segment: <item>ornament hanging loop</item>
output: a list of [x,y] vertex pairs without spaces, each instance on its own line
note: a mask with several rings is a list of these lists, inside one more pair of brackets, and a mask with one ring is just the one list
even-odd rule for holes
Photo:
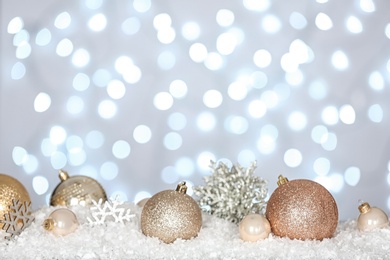
[[187,182],[184,181],[180,182],[177,186],[176,191],[183,194],[186,194],[187,188],[186,183]]
[[359,212],[363,214],[368,212],[371,208],[370,204],[366,202],[362,202],[364,203],[360,204],[358,208]]
[[53,220],[54,219],[46,219],[45,221],[44,219],[43,225],[44,229],[48,231],[52,230],[53,229],[55,224]]
[[64,181],[68,179],[69,177],[68,172],[67,172],[63,170],[59,170],[59,177],[61,181]]
[[278,178],[277,185],[280,186],[287,183],[288,182],[290,181],[285,177],[281,175],[279,175]]

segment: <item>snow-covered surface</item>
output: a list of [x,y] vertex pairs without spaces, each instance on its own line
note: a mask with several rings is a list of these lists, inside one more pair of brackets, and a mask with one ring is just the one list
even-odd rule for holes
[[131,222],[120,223],[108,222],[104,225],[89,226],[87,219],[90,214],[89,209],[77,207],[72,209],[77,215],[80,225],[76,232],[64,237],[56,237],[43,229],[42,223],[54,208],[46,207],[34,212],[35,220],[15,241],[0,240],[0,259],[7,259],[200,259],[204,260],[209,259],[366,259],[390,259],[390,227],[363,233],[357,230],[355,220],[340,222],[333,238],[320,241],[301,241],[276,237],[271,234],[267,239],[253,243],[240,240],[237,225],[213,216],[204,215],[202,228],[197,238],[188,241],[178,240],[171,244],[164,244],[157,239],[144,236],[140,230],[139,223],[139,217],[141,209],[133,204],[124,204],[125,208],[130,208],[136,215]]

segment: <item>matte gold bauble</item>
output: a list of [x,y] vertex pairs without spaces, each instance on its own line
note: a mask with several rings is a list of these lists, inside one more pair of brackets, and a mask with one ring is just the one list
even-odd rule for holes
[[202,225],[202,213],[200,208],[197,203],[193,198],[186,194],[186,186],[184,181],[178,185],[177,190],[167,190],[159,192],[146,201],[141,214],[141,231],[147,236],[156,237],[166,243],[171,243],[178,239],[191,239],[197,235]]
[[[25,202],[30,203],[30,197],[26,189],[19,181],[12,177],[4,174],[0,174],[0,220],[5,220],[5,214],[9,211],[12,204],[13,199],[21,203]],[[2,227],[4,223],[0,223],[0,230]]]
[[61,182],[55,189],[52,194],[50,204],[53,206],[70,206],[75,205],[92,206],[94,201],[99,201],[101,198],[103,202],[107,200],[106,192],[100,184],[95,180],[89,177],[85,176],[75,176],[69,177],[68,173],[60,169],[59,176]]
[[268,202],[266,210],[266,216],[270,223],[272,231],[275,235],[292,239],[311,240],[320,240],[332,237],[336,229],[338,222],[338,211],[336,203],[332,195],[321,185],[313,181],[301,179],[289,181],[282,176],[279,176],[278,187],[271,196]]

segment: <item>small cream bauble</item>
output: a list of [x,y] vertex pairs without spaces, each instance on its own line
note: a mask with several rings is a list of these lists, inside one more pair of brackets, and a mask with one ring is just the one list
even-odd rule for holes
[[43,225],[44,229],[51,232],[56,235],[60,236],[64,236],[69,234],[75,231],[79,225],[78,222],[76,215],[70,210],[66,208],[61,208],[53,211],[49,216],[43,223]]
[[358,207],[360,214],[357,221],[357,226],[360,231],[370,231],[377,228],[381,228],[385,227],[389,225],[389,221],[388,217],[384,211],[376,207],[371,207],[368,202],[364,202]]
[[269,222],[264,216],[259,214],[251,213],[244,217],[242,221],[240,222],[239,226],[239,230],[240,238],[245,241],[254,242],[268,237],[271,231],[271,227]]

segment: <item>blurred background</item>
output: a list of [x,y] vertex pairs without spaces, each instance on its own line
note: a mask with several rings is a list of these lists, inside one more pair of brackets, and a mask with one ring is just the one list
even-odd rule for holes
[[257,161],[256,175],[268,180],[269,195],[276,187],[277,175],[282,174],[291,180],[301,178],[314,180],[324,185],[336,198],[341,221],[358,217],[358,200],[362,199],[389,212],[390,208],[390,87],[390,2],[383,0],[306,0],[274,1],[268,0],[216,1],[86,0],[79,1],[15,0],[1,2],[0,166],[0,172],[12,175],[23,183],[29,192],[35,209],[47,205],[52,192],[59,182],[58,170],[63,169],[74,175],[90,176],[102,184],[109,196],[136,202],[161,190],[174,189],[179,181],[187,180],[190,187],[204,184],[203,177],[210,174],[210,160],[249,167],[252,161]]

